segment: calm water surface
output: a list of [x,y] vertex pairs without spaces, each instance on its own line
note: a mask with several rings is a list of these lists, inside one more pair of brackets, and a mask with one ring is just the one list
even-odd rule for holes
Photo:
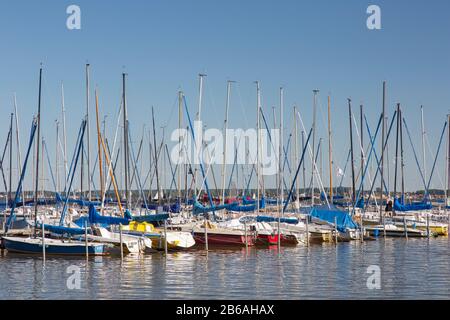
[[[425,298],[440,299],[450,299],[450,240],[446,238],[432,239],[389,239],[360,243],[356,242],[318,245],[307,247],[261,249],[212,250],[207,254],[201,250],[168,254],[167,259],[160,253],[143,256],[126,256],[122,263],[118,257],[104,257],[90,258],[88,262],[83,258],[47,257],[44,265],[42,258],[8,254],[0,256],[0,299],[332,299],[421,299]],[[369,276],[366,269],[372,265],[380,266],[381,273],[381,289],[369,290],[366,283]],[[67,286],[67,268],[73,264],[81,269],[81,288],[69,290]]]

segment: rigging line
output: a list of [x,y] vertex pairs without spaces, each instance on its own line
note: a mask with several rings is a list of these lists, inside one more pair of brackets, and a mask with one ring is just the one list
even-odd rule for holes
[[[446,121],[443,128],[439,142],[438,148],[436,154],[433,165],[432,169],[427,186],[427,190],[429,190],[430,184],[432,179],[436,164],[439,153],[441,146],[442,141],[445,131],[446,128],[448,124],[447,121]],[[426,194],[424,198],[424,200],[427,195],[428,197],[428,194]]]
[[414,147],[411,137],[409,129],[406,122],[405,117],[402,118],[406,130],[409,141],[412,148],[414,157],[418,168],[419,170],[420,176],[422,180],[424,188],[426,189],[427,187],[424,175],[423,174],[421,167],[419,163],[415,148]]
[[[111,178],[111,171],[114,177],[115,173],[112,169],[112,159],[114,155],[116,146],[118,133],[119,125],[121,118],[122,111],[123,107],[123,98],[121,95],[120,101],[119,108],[117,116],[116,130],[115,131],[113,146],[112,151],[110,154],[111,158],[109,162],[107,172],[110,174],[107,174],[106,178],[105,185],[109,185],[109,187],[111,187],[110,182],[110,178],[112,184],[113,180],[116,180]],[[105,189],[103,194],[102,197],[101,209],[103,210],[107,189]],[[101,138],[102,141],[107,138]],[[117,199],[119,202],[120,204],[120,199]],[[117,161],[118,157],[116,160],[116,165]]]
[[[437,176],[439,180],[439,181],[443,187],[444,188],[445,188],[445,184],[442,180],[442,178],[438,170],[437,172]],[[425,138],[427,143],[428,149],[431,150],[431,147],[429,141],[428,136],[429,135],[425,134]],[[428,153],[431,157],[431,152],[429,152]],[[430,159],[433,160],[433,158]]]
[[[322,193],[322,190],[325,195],[325,199],[328,207],[331,208],[330,205],[327,194],[325,191],[320,175],[318,172],[316,161],[314,161],[314,160],[311,147],[308,143],[308,149],[311,161],[313,164],[313,169],[314,167],[313,173],[313,177],[316,176],[316,179],[319,185],[319,188]],[[302,118],[299,112],[297,112],[297,116],[298,116],[303,129],[303,131],[307,132],[306,131]]]
[[45,139],[43,137],[43,142],[42,140],[44,150],[45,150],[49,167],[50,172],[52,180],[53,186],[55,190],[56,193],[57,191],[57,189],[55,179],[53,173],[53,172],[47,147]]

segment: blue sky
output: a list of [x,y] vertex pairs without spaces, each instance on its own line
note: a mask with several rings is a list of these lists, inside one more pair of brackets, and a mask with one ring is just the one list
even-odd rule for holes
[[[88,60],[92,66],[91,75],[92,89],[98,84],[101,112],[108,115],[108,131],[113,132],[121,91],[121,72],[128,72],[128,96],[129,116],[135,141],[139,139],[144,124],[149,128],[151,118],[150,107],[155,106],[158,126],[168,125],[169,129],[176,128],[176,95],[179,88],[184,89],[192,114],[196,109],[198,94],[198,72],[207,73],[204,95],[204,120],[209,127],[222,128],[226,90],[226,80],[230,79],[238,81],[232,97],[229,127],[238,128],[255,126],[255,79],[261,82],[264,111],[269,115],[272,106],[278,106],[278,87],[285,87],[285,124],[292,120],[292,105],[297,104],[309,126],[311,121],[312,89],[320,89],[321,112],[318,119],[322,137],[326,139],[326,97],[329,93],[332,98],[335,164],[343,167],[348,146],[347,98],[352,97],[355,113],[362,102],[374,130],[381,108],[382,81],[386,79],[388,88],[387,101],[390,115],[397,101],[402,104],[416,148],[420,148],[420,104],[425,105],[425,121],[432,152],[427,159],[429,173],[441,129],[450,106],[450,46],[448,41],[450,33],[450,4],[447,0],[424,1],[363,1],[359,0],[339,1],[205,1],[55,1],[1,1],[0,8],[0,37],[1,41],[0,80],[1,136],[0,143],[5,143],[13,92],[17,92],[23,149],[31,120],[37,106],[37,86],[39,63],[44,63],[43,107],[43,133],[50,147],[54,145],[55,119],[60,116],[60,84],[64,81],[70,151],[75,141],[77,130],[84,112],[84,65]],[[422,188],[409,143],[405,136],[406,180],[408,189]],[[366,9],[371,4],[380,5],[382,15],[382,30],[369,31],[366,27]],[[66,8],[73,3],[81,7],[81,30],[67,30],[66,25]],[[444,180],[443,149],[436,169]],[[436,175],[432,185],[438,187],[442,185]]]

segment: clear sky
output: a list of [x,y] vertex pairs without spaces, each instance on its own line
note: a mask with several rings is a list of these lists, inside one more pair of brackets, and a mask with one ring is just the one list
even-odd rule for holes
[[[91,74],[92,90],[98,84],[101,113],[107,114],[108,131],[113,132],[121,91],[121,72],[128,72],[128,104],[133,140],[139,140],[145,123],[147,131],[151,123],[150,107],[155,106],[158,127],[168,125],[167,131],[177,127],[176,98],[178,88],[184,89],[192,114],[196,111],[198,96],[198,72],[207,73],[204,95],[203,117],[208,127],[222,128],[227,79],[238,81],[232,95],[229,126],[235,128],[253,127],[255,123],[255,80],[261,81],[263,110],[269,115],[273,106],[278,106],[278,92],[280,85],[285,88],[285,125],[292,123],[292,105],[297,104],[309,127],[311,122],[312,89],[320,89],[319,136],[326,138],[326,96],[331,94],[335,164],[343,168],[348,148],[348,126],[347,97],[353,98],[354,112],[363,103],[373,131],[381,109],[382,80],[387,80],[387,105],[390,116],[396,103],[401,103],[417,149],[420,155],[420,105],[424,104],[426,130],[431,149],[427,154],[427,170],[429,175],[440,133],[450,106],[450,4],[448,0],[418,1],[345,0],[292,1],[210,0],[186,1],[157,0],[145,1],[54,0],[30,1],[17,0],[0,2],[0,106],[2,113],[0,143],[4,144],[9,124],[13,92],[17,93],[23,152],[33,114],[37,108],[38,70],[41,61],[44,67],[43,102],[42,107],[43,135],[48,141],[50,155],[54,160],[55,121],[60,115],[60,84],[64,82],[67,113],[67,129],[70,154],[85,107],[84,82],[84,64],[88,61],[92,65]],[[411,148],[405,135],[406,181],[408,189],[422,188]],[[371,3],[381,6],[382,30],[368,30],[366,26],[367,8]],[[66,25],[66,9],[71,3],[81,7],[81,30],[67,30]],[[444,176],[444,149],[442,149],[432,186],[441,187]],[[94,133],[94,121],[90,125]]]

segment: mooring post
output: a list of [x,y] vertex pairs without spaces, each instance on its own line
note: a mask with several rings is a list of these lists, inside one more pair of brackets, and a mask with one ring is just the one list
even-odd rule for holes
[[308,248],[309,246],[309,217],[310,216],[306,215],[306,242]]
[[45,262],[46,255],[45,257],[46,252],[45,251],[45,232],[44,221],[42,221],[42,247],[43,259]]
[[123,260],[123,244],[122,229],[122,224],[119,224],[120,233],[119,231],[120,239],[120,250],[121,260]]
[[405,238],[408,239],[408,233],[406,221],[406,217],[403,217],[403,222],[405,234]]
[[427,215],[427,222],[426,220],[427,226],[426,224],[427,232],[427,238],[430,238],[430,218],[428,213]]
[[164,244],[165,254],[167,257],[168,251],[167,234],[167,222],[168,221],[164,220],[164,240],[165,238]]
[[88,259],[89,252],[88,251],[88,240],[87,225],[87,221],[85,221],[85,243],[86,255],[86,259]]
[[204,230],[205,228],[204,232],[205,242],[205,248],[207,252],[208,250],[208,239],[207,224],[207,220],[205,215],[204,222]]
[[248,249],[248,245],[247,232],[247,225],[245,219],[244,221],[244,227],[245,241],[245,245],[246,249]]
[[338,241],[337,226],[337,217],[335,217],[334,220],[334,224],[335,240],[335,241],[336,246]]

